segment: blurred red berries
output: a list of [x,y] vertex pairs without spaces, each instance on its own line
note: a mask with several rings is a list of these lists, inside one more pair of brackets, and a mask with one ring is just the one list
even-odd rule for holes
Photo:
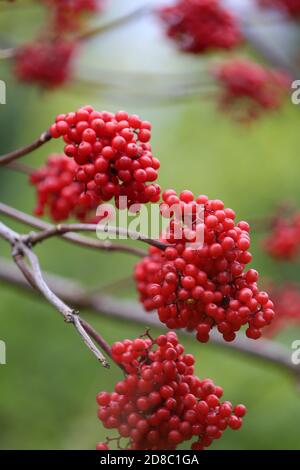
[[38,85],[43,88],[50,89],[58,87],[66,82],[70,78],[71,68],[71,60],[75,52],[75,44],[71,42],[62,39],[58,39],[52,42],[38,41],[26,44],[18,48],[15,55],[15,72],[18,80]]
[[262,6],[277,8],[283,12],[288,14],[289,15],[293,18],[298,17],[300,17],[300,1],[298,0],[258,0],[258,3]]
[[290,217],[277,217],[272,224],[272,228],[270,233],[263,242],[263,246],[269,255],[278,260],[284,260],[291,261],[298,257],[300,250],[300,213],[298,211]]
[[46,6],[50,7],[50,15],[52,12],[53,18],[54,28],[60,32],[74,30],[78,27],[83,16],[89,13],[93,13],[100,10],[102,6],[103,0],[43,0]]
[[[167,450],[174,449],[183,442],[196,438],[190,447],[194,450],[200,450],[210,446],[215,439],[219,439],[228,427],[234,430],[239,429],[242,425],[242,418],[247,413],[244,405],[233,406],[229,401],[220,402],[223,391],[221,387],[215,385],[211,379],[200,379],[194,375],[194,357],[190,354],[184,354],[184,347],[179,343],[175,333],[170,332],[165,335],[161,335],[155,341],[151,338],[138,338],[132,341],[127,339],[112,346],[113,359],[127,371],[126,377],[117,383],[113,393],[102,392],[97,395],[98,411],[98,416],[106,429],[118,429],[120,438],[127,439],[126,449],[137,450]],[[97,450],[104,450],[108,449],[107,442],[97,444]]]
[[238,23],[232,14],[228,10],[224,9],[219,0],[178,0],[175,4],[171,6],[164,7],[159,10],[159,15],[165,25],[167,35],[176,42],[180,50],[196,54],[205,52],[216,49],[229,49],[238,45],[242,40],[241,32]]
[[221,88],[220,101],[220,108],[226,112],[230,112],[236,117],[241,120],[250,120],[257,117],[263,112],[278,109],[282,104],[288,93],[290,79],[285,73],[264,67],[262,65],[246,60],[235,59],[224,63],[216,67],[213,72]]
[[[147,311],[158,310],[159,319],[171,329],[182,328],[196,332],[197,339],[202,342],[208,342],[211,329],[216,328],[226,341],[234,341],[237,332],[243,325],[247,325],[246,335],[252,339],[258,339],[261,335],[261,329],[270,324],[274,316],[273,305],[267,293],[259,291],[257,286],[258,272],[252,269],[245,271],[245,266],[251,261],[252,257],[248,250],[250,246],[249,225],[243,221],[236,224],[234,211],[225,208],[221,200],[210,200],[205,196],[199,196],[195,199],[191,191],[183,191],[178,198],[174,190],[164,191],[161,209],[164,214],[168,206],[178,204],[182,211],[188,206],[195,215],[191,226],[187,229],[179,220],[174,218],[170,221],[169,232],[162,240],[173,245],[163,250],[151,247],[148,255],[135,266],[135,277],[140,299]],[[204,233],[204,245],[196,249],[188,248],[187,242],[193,241],[200,229]],[[204,221],[198,221],[196,216],[196,205],[204,205]],[[181,239],[174,237],[175,231],[178,235],[178,225],[181,226]]]
[[160,188],[155,182],[158,176],[159,160],[153,157],[150,144],[151,130],[151,124],[136,115],[130,115],[124,111],[120,111],[114,114],[105,111],[101,112],[95,111],[91,106],[86,106],[75,112],[57,116],[56,121],[49,129],[53,138],[62,138],[66,144],[64,150],[65,154],[76,162],[78,166],[76,173],[76,181],[84,184],[86,189],[80,201],[87,206],[93,205],[95,200],[109,201],[114,198],[118,208],[122,204],[121,196],[127,197],[127,206],[131,207],[135,204],[159,201],[160,195]]

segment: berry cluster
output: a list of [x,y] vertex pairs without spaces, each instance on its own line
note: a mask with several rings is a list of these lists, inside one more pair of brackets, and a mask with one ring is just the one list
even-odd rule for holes
[[[124,368],[127,373],[125,379],[117,383],[113,393],[102,392],[97,395],[98,408],[98,416],[106,429],[118,429],[120,437],[118,441],[122,438],[128,439],[127,449],[138,450],[165,450],[174,449],[183,442],[196,437],[195,441],[192,445],[192,450],[201,450],[211,445],[214,440],[220,438],[227,427],[236,430],[242,426],[242,418],[246,412],[245,406],[239,405],[233,407],[229,401],[220,402],[223,391],[221,387],[215,386],[212,380],[208,379],[201,380],[194,375],[194,357],[190,354],[184,354],[184,347],[179,343],[175,333],[170,332],[165,335],[161,335],[155,340],[149,337],[144,339],[126,340],[115,343],[112,347],[112,355],[114,360]],[[97,450],[108,450],[109,439],[97,445]]]
[[269,255],[276,259],[289,260],[293,260],[299,255],[300,249],[300,213],[296,213],[290,218],[279,217],[274,221],[272,231],[266,238],[262,244]]
[[300,17],[300,1],[298,0],[258,0],[259,4],[262,6],[277,8],[287,14],[291,16],[291,18]]
[[[219,200],[210,200],[205,196],[199,196],[195,199],[191,191],[183,191],[178,198],[175,191],[169,190],[163,193],[164,201],[161,206],[162,214],[167,213],[167,207],[179,207],[183,212],[188,209],[197,216],[197,207],[204,207],[204,220],[200,221],[195,217],[188,228],[179,220],[173,217],[170,223],[168,233],[162,240],[171,245],[163,251],[151,246],[148,255],[135,266],[135,277],[140,299],[147,311],[157,309],[160,320],[170,328],[185,328],[190,331],[196,330],[197,339],[202,342],[208,342],[210,332],[215,326],[227,342],[235,339],[236,333],[243,325],[249,325],[245,333],[249,338],[258,339],[261,335],[261,329],[270,323],[274,317],[273,305],[267,293],[259,291],[257,286],[258,272],[252,269],[244,272],[245,265],[251,261],[252,257],[248,250],[250,246],[249,227],[247,222],[234,223],[235,215],[233,210],[224,208],[223,202]],[[188,247],[187,241],[192,242],[201,230],[205,241],[196,249]],[[181,223],[182,229],[178,240],[178,227]]]
[[272,337],[281,331],[284,327],[294,325],[300,325],[300,295],[299,286],[292,283],[287,283],[280,286],[271,286],[272,297],[274,302],[276,313],[274,320],[270,326],[265,330],[265,336]]
[[61,39],[57,39],[51,42],[44,41],[25,44],[17,49],[15,56],[15,72],[18,79],[25,82],[35,83],[43,88],[52,89],[61,85],[69,79],[71,70],[71,59],[73,58],[75,50],[75,45],[71,42]]
[[51,137],[58,138],[62,137],[66,144],[64,151],[66,155],[74,160],[79,166],[76,172],[76,180],[85,185],[85,190],[81,196],[81,202],[87,206],[94,205],[95,200],[108,201],[114,197],[117,207],[123,207],[121,197],[127,198],[127,207],[137,204],[158,201],[160,197],[160,187],[154,183],[158,176],[159,160],[153,157],[149,141],[151,136],[151,124],[136,115],[130,115],[124,111],[120,111],[115,114],[107,112],[98,112],[88,105],[77,111],[57,116],[55,124],[50,127]]
[[284,99],[287,95],[289,87],[289,77],[282,72],[266,68],[258,64],[245,60],[236,59],[224,63],[216,67],[213,72],[221,88],[220,103],[220,108],[226,112],[231,111],[235,117],[241,120],[249,120],[257,118],[263,111],[278,109],[282,104]]
[[66,31],[75,30],[78,26],[82,17],[88,13],[92,13],[98,11],[101,7],[102,0],[43,0],[45,4],[49,7],[53,17],[54,28],[59,32]]
[[[46,209],[50,216],[55,222],[64,220],[71,216],[75,217],[82,222],[87,221],[91,222],[94,221],[90,213],[88,208],[80,203],[81,194],[84,190],[84,184],[74,181],[75,176],[78,166],[75,161],[68,158],[64,155],[51,155],[44,166],[34,171],[30,176],[30,183],[36,186],[37,200],[37,205],[35,209],[35,214],[39,216],[44,215]],[[95,207],[101,202],[95,201]]]
[[219,0],[177,0],[177,3],[171,6],[160,8],[159,14],[165,25],[168,37],[175,41],[180,49],[186,52],[196,53],[203,53],[213,49],[228,49],[232,48],[240,43],[242,39],[241,31],[235,19],[232,14],[221,6]]

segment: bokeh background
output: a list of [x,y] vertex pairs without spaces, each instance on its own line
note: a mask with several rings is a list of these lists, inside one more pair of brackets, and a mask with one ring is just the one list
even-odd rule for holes
[[[240,219],[253,219],[267,216],[278,202],[288,199],[300,205],[299,171],[299,108],[288,102],[280,112],[269,115],[249,126],[239,125],[217,110],[209,94],[193,93],[177,97],[173,84],[202,74],[203,63],[201,59],[180,54],[168,43],[154,18],[142,17],[134,22],[90,40],[82,49],[76,65],[76,80],[58,91],[46,93],[15,82],[9,61],[0,60],[0,78],[7,82],[7,105],[0,105],[0,154],[30,142],[49,126],[57,114],[77,109],[81,105],[90,104],[99,109],[125,109],[139,114],[153,123],[153,150],[161,160],[160,183],[163,188],[172,187],[179,191],[186,188],[224,201],[227,207],[232,207]],[[96,417],[96,393],[101,390],[112,390],[114,383],[120,379],[120,372],[113,365],[110,371],[101,368],[71,328],[67,327],[54,310],[39,298],[30,296],[1,283],[0,288],[0,338],[7,343],[7,365],[0,367],[0,449],[91,449],[108,434]],[[240,432],[227,431],[221,440],[214,443],[212,449],[300,449],[300,392],[294,377],[275,367],[212,345],[201,345],[192,338],[181,337],[187,351],[193,353],[197,359],[196,372],[201,377],[209,377],[224,388],[226,399],[248,405],[248,414]],[[136,258],[121,254],[97,253],[73,247],[61,241],[51,240],[37,248],[43,269],[81,281],[90,287],[105,291],[106,284],[130,276]],[[41,22],[43,13],[36,3],[21,1],[0,7],[0,38],[3,44],[13,45],[33,37]],[[30,213],[34,206],[34,192],[24,176],[2,168],[0,174],[0,196],[2,201]],[[299,264],[274,263],[261,251],[261,233],[252,233],[253,267],[258,268],[262,276],[280,282],[287,279],[299,281]],[[86,310],[85,315],[110,343],[125,337],[133,338],[143,332],[143,327],[105,317],[96,317]],[[95,24],[123,14],[129,9],[128,2],[106,0],[109,4],[105,14],[92,19]],[[23,160],[33,166],[40,166],[50,152],[60,151],[60,142],[50,143]],[[300,339],[300,328],[290,328],[283,331],[276,339],[290,348],[293,340]],[[113,290],[117,296],[135,297],[133,282]],[[9,257],[8,245],[0,241],[0,257]],[[143,2],[130,0],[130,8]],[[19,224],[11,223],[13,227],[24,230]],[[257,28],[271,27],[260,23]]]

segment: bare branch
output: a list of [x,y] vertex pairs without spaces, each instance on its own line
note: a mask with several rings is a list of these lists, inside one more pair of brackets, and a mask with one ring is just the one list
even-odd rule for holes
[[26,146],[16,150],[10,153],[3,155],[0,156],[0,165],[5,165],[32,152],[40,147],[50,140],[51,140],[52,137],[49,131],[45,131],[47,132],[42,133],[40,137],[30,144]]
[[[75,233],[71,233],[62,234],[61,238],[69,242],[83,247],[114,252],[122,252],[140,257],[146,256],[147,252],[139,248],[119,243],[112,242],[108,240],[104,241],[97,240]],[[35,228],[43,231],[53,229],[55,226],[42,220],[32,216],[0,202],[0,213],[1,213],[13,219]]]
[[115,19],[105,24],[99,26],[92,29],[87,29],[77,35],[77,40],[85,40],[98,35],[108,32],[126,24],[130,22],[147,13],[151,12],[152,6],[152,2],[148,2],[140,6],[126,14]]
[[[97,314],[111,316],[127,321],[131,321],[158,328],[162,328],[162,324],[155,315],[147,314],[139,303],[131,300],[117,299],[108,296],[104,296],[97,294],[91,294],[90,291],[75,281],[50,274],[44,274],[48,284],[54,292],[67,302],[72,302],[76,307],[81,309],[86,308]],[[261,339],[255,342],[238,335],[235,341],[231,343],[227,343],[220,337],[213,333],[211,339],[211,343],[229,352],[237,352],[249,357],[263,361],[290,372],[300,380],[300,367],[292,363],[290,352],[286,347],[269,340]],[[10,285],[14,285],[23,290],[33,293],[31,289],[11,263],[7,262],[6,260],[0,259],[0,279]],[[190,333],[183,332],[182,333],[188,335]]]
[[120,235],[128,237],[132,239],[141,241],[161,249],[166,249],[169,245],[157,240],[149,238],[145,235],[141,233],[122,228],[122,227],[109,226],[98,224],[90,224],[83,223],[79,224],[61,224],[57,225],[38,233],[34,234],[30,234],[28,239],[32,245],[43,241],[54,236],[61,235],[71,232],[79,232],[81,231],[110,233],[116,235]]
[[[67,323],[72,323],[86,345],[104,367],[109,368],[109,365],[106,359],[99,349],[94,344],[89,334],[90,331],[94,339],[101,347],[105,346],[105,351],[110,354],[110,350],[107,344],[97,332],[85,321],[81,320],[77,312],[60,299],[50,288],[44,279],[37,256],[32,251],[22,240],[21,236],[0,222],[0,237],[9,242],[11,246],[13,259],[27,281],[31,287],[39,292],[63,317]],[[28,259],[30,266],[27,266],[24,260],[25,256]]]

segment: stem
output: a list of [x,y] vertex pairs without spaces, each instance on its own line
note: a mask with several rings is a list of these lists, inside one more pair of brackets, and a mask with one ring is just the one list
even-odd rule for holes
[[[61,237],[64,240],[77,245],[88,248],[92,248],[92,249],[116,252],[121,252],[140,257],[146,256],[147,252],[139,248],[119,243],[114,243],[108,240],[104,241],[104,242],[74,233],[70,232],[71,233],[62,234]],[[27,214],[3,203],[0,203],[0,214],[3,214],[13,219],[35,228],[43,231],[53,229],[55,226],[42,220]]]
[[141,241],[158,248],[164,250],[170,245],[164,243],[158,240],[152,239],[141,233],[135,231],[131,231],[127,229],[121,227],[109,226],[101,226],[101,224],[84,224],[62,224],[54,226],[48,229],[42,231],[38,233],[34,233],[29,235],[29,240],[31,244],[35,244],[43,241],[55,236],[59,235],[63,235],[70,232],[81,232],[79,231],[95,232],[100,231],[104,233],[110,233],[114,235],[119,235],[126,236],[132,239]]
[[[103,354],[95,345],[90,337],[90,333],[93,338],[101,347],[104,346],[104,350],[110,354],[110,350],[107,344],[101,336],[85,321],[80,319],[79,315],[51,290],[47,283],[44,279],[37,256],[32,251],[22,240],[21,236],[0,222],[0,237],[7,241],[11,245],[12,251],[12,256],[16,264],[31,287],[42,295],[63,317],[66,322],[73,324],[83,341],[90,350],[104,367],[109,368],[109,364]],[[27,266],[24,260],[25,256],[28,260],[30,266]]]
[[45,131],[47,132],[42,133],[40,137],[30,144],[26,146],[16,150],[10,153],[0,156],[0,165],[4,165],[24,156],[39,148],[47,142],[52,138],[49,131]]
[[126,24],[151,11],[152,7],[152,2],[147,2],[146,4],[142,5],[122,16],[112,20],[106,24],[98,26],[92,29],[88,29],[84,31],[77,35],[77,40],[85,40],[97,35],[99,35],[108,32]]

